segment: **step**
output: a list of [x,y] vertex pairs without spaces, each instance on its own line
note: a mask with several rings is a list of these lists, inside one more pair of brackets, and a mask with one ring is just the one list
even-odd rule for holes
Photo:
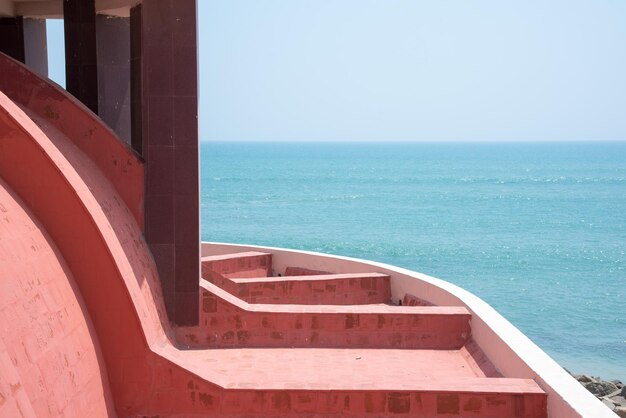
[[433,306],[433,304],[427,301],[417,297],[411,294],[407,293],[402,300],[402,305],[405,306]]
[[201,376],[225,389],[215,404],[223,414],[237,413],[249,416],[269,416],[275,414],[282,416],[366,416],[455,417],[546,418],[546,395],[533,380],[496,377],[489,376],[464,356],[464,347],[459,350],[337,349],[307,348],[191,350],[184,352],[185,361],[195,365]]
[[180,344],[193,348],[260,347],[315,347],[338,348],[342,347],[424,349],[459,349],[471,337],[470,314],[464,307],[404,307],[381,305],[296,305],[250,304],[234,296],[206,280],[201,280],[201,309],[199,326],[177,328],[176,335]]
[[336,274],[250,278],[235,278],[230,280],[234,283],[235,292],[225,289],[249,303],[276,304],[336,305],[349,305],[389,303],[391,296],[389,275],[378,273],[357,273],[353,274]]
[[301,276],[314,275],[318,275],[333,274],[327,271],[315,270],[299,267],[289,266],[288,268],[287,266],[283,276]]
[[210,256],[205,256],[201,258],[202,277],[206,280],[212,281],[220,285],[224,278],[268,277],[272,274],[272,254],[254,251],[244,252]]

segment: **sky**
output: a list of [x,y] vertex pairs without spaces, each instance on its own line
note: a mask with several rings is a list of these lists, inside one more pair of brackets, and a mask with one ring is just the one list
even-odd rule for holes
[[[205,140],[244,141],[515,141],[626,140],[626,2],[622,0],[528,0],[522,1],[436,0],[198,0],[199,86],[200,139]],[[63,80],[62,21],[49,21],[48,28],[51,79]]]

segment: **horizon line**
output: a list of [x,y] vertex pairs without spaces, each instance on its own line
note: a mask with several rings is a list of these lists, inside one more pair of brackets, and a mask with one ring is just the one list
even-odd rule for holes
[[322,143],[327,144],[362,144],[366,143],[375,144],[473,144],[549,144],[560,143],[564,144],[569,143],[626,143],[626,139],[577,139],[555,140],[360,140],[305,140],[287,139],[283,140],[279,139],[275,140],[261,139],[198,139],[202,143],[288,143],[293,144],[297,143],[306,144]]

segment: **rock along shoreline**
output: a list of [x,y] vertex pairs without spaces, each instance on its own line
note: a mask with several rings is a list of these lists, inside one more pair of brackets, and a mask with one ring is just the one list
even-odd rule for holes
[[574,378],[590,392],[603,402],[604,404],[621,418],[626,418],[626,385],[618,380],[604,380],[598,377],[589,375],[581,374],[583,375],[574,374],[568,371]]

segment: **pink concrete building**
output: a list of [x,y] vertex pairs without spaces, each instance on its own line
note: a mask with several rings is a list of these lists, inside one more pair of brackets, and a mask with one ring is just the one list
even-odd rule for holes
[[[483,301],[448,282],[388,265],[342,257],[283,249],[199,242],[196,0],[80,0],[16,1],[0,0],[0,417],[200,416],[215,417],[508,417],[531,418],[606,417],[615,416],[540,349]],[[47,79],[46,17],[63,17],[65,27],[67,92]]]

